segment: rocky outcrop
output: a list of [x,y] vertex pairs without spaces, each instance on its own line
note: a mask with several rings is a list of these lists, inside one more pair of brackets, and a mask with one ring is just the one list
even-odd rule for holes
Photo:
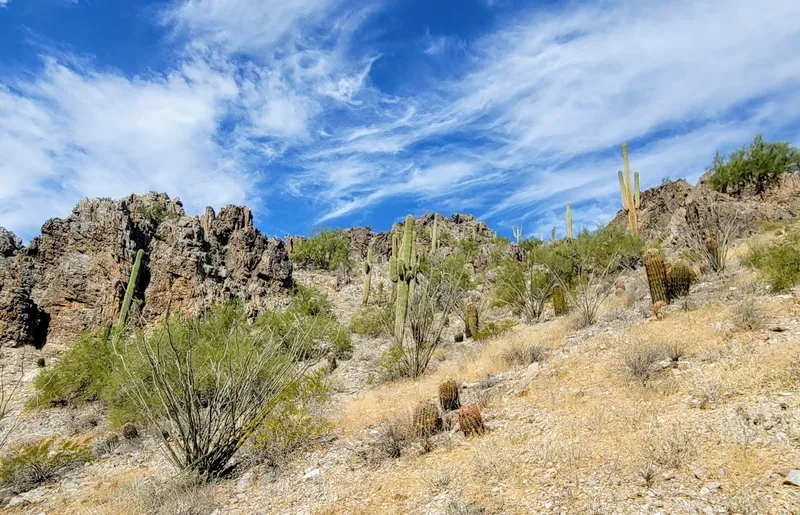
[[145,250],[144,268],[139,281],[138,296],[142,315],[147,322],[160,320],[170,312],[198,313],[217,301],[241,297],[257,307],[278,291],[292,286],[292,267],[282,240],[268,239],[253,227],[251,211],[245,207],[228,206],[216,214],[210,207],[202,217],[187,217],[180,201],[164,194],[130,195],[122,200],[100,199],[82,200],[67,219],[50,219],[43,225],[41,234],[24,249],[8,231],[0,231],[0,345],[43,344],[46,340],[68,343],[88,327],[97,327],[115,319],[118,314],[136,251]]
[[[666,183],[642,193],[639,215],[639,231],[646,240],[667,238],[664,243],[678,242],[684,238],[689,226],[707,233],[720,220],[734,220],[732,237],[744,237],[756,231],[760,223],[767,221],[791,221],[800,217],[800,175],[788,174],[762,193],[741,193],[734,196],[714,191],[707,184],[709,175],[705,174],[694,187],[682,180]],[[612,224],[627,224],[627,218],[624,212],[620,210]]]

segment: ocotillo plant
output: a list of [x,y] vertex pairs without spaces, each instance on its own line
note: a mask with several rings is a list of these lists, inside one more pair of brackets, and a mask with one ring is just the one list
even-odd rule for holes
[[127,323],[127,319],[129,311],[137,286],[141,264],[144,252],[141,248],[137,252],[127,287],[120,313],[118,325],[118,330],[123,331]]
[[370,292],[371,282],[371,273],[373,262],[373,254],[374,242],[370,242],[368,246],[367,255],[363,265],[364,279],[363,302],[364,307],[368,304]]
[[512,229],[512,232],[517,244],[518,245],[519,245],[523,235],[523,231],[522,226],[517,226]]
[[[626,212],[628,216],[628,224],[632,234],[638,234],[638,216],[637,211],[640,205],[639,180],[639,172],[635,173],[635,183],[632,185],[627,147],[627,143],[623,142],[622,149],[624,169],[624,173],[620,170],[618,174],[622,196],[623,208]],[[634,193],[632,186],[636,186]]]
[[567,239],[571,240],[573,238],[572,223],[572,218],[571,205],[567,202],[566,209],[567,231]]
[[643,259],[652,302],[654,306],[659,302],[662,302],[668,305],[669,301],[667,286],[667,277],[663,254],[657,249],[650,249],[645,252]]
[[395,302],[395,336],[398,342],[402,342],[404,337],[409,297],[413,296],[413,285],[415,284],[418,272],[418,264],[415,233],[414,232],[414,219],[411,215],[407,215],[404,226],[404,233],[399,253],[396,259],[397,285],[397,294]]

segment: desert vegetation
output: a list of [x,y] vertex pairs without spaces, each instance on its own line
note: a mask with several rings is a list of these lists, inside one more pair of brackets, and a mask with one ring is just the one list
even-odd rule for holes
[[[145,248],[130,253],[113,323],[92,327],[59,351],[0,348],[0,491],[11,506],[42,505],[55,512],[77,513],[90,502],[102,513],[296,512],[299,507],[311,513],[794,513],[800,497],[792,475],[798,459],[800,355],[797,349],[800,230],[794,220],[742,230],[747,220],[713,202],[698,216],[653,232],[652,193],[640,191],[640,172],[633,173],[626,145],[619,177],[623,207],[615,221],[594,230],[572,228],[577,206],[565,205],[565,238],[526,237],[523,226],[514,227],[512,243],[468,215],[406,217],[386,233],[323,229],[306,238],[286,238],[286,256],[269,261],[292,260],[292,278],[267,300],[232,295],[189,312],[169,309],[158,319],[147,319],[154,298],[142,294],[157,269]],[[794,148],[757,139],[753,146],[716,161],[710,186],[741,196],[752,186],[759,195],[797,162]],[[144,206],[136,211],[149,224],[170,225],[180,216],[163,206]],[[208,248],[222,248],[221,237]]]

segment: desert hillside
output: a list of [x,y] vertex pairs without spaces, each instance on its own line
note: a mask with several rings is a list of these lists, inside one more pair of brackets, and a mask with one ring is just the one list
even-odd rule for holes
[[384,233],[365,228],[323,231],[307,237],[268,238],[254,227],[249,209],[235,206],[187,217],[180,201],[159,193],[82,201],[68,218],[49,220],[29,246],[0,228],[0,507],[8,514],[298,514],[527,514],[531,513],[662,514],[800,514],[800,224],[800,180],[793,168],[764,190],[721,192],[705,177],[696,187],[679,180],[641,193],[620,175],[624,208],[606,228],[541,241],[515,229],[512,242],[469,214],[409,216]]

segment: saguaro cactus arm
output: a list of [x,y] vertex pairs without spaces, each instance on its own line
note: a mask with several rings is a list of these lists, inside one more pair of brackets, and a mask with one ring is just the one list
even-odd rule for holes
[[567,238],[571,240],[573,238],[572,223],[572,218],[571,205],[567,202],[566,209],[567,231]]

